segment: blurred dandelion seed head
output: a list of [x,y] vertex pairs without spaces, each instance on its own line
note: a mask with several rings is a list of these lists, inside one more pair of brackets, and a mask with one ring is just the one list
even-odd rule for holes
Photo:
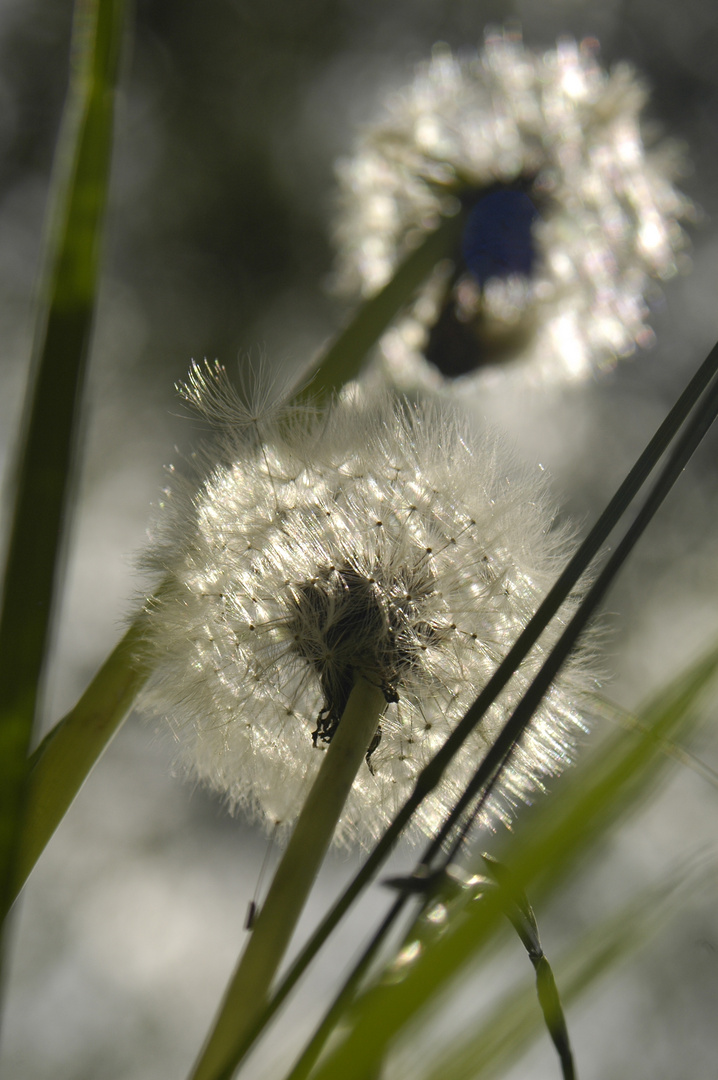
[[[347,395],[322,413],[269,407],[259,440],[249,431],[221,369],[193,368],[186,393],[221,429],[220,458],[197,489],[173,474],[147,561],[164,582],[149,606],[147,644],[155,671],[141,704],[145,712],[167,717],[176,737],[179,757],[190,773],[227,796],[230,803],[274,826],[295,820],[345,706],[357,674],[381,687],[386,701],[378,742],[357,776],[337,832],[340,842],[375,840],[406,799],[417,776],[459,720],[526,623],[553,578],[570,542],[564,530],[556,527],[543,476],[518,469],[495,434],[478,437],[437,407],[397,403],[388,393],[378,396]],[[578,731],[590,675],[584,657],[573,660],[542,706],[486,812],[484,821],[508,820],[517,801],[527,799],[567,763]],[[447,771],[441,785],[423,804],[414,823],[415,834],[434,832],[528,684],[558,631],[546,635]]]
[[465,207],[469,213],[462,250],[436,270],[411,310],[384,336],[379,351],[384,365],[398,385],[437,387],[445,376],[497,373],[498,369],[536,381],[580,380],[651,343],[652,333],[647,324],[651,279],[668,279],[677,272],[686,238],[680,222],[692,214],[691,202],[673,186],[682,161],[676,147],[666,142],[649,149],[644,145],[640,117],[647,93],[632,67],[623,63],[607,73],[598,62],[596,40],[563,40],[549,52],[529,51],[515,32],[488,32],[482,52],[454,54],[445,46],[437,46],[430,61],[419,67],[411,84],[387,101],[383,117],[361,133],[354,156],[338,163],[339,207],[334,233],[338,253],[334,287],[347,295],[371,296],[390,279],[399,262],[440,219]]

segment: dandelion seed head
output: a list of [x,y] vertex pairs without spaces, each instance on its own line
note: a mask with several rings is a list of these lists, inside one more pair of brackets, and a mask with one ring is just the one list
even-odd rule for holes
[[469,213],[461,252],[436,269],[415,305],[380,342],[380,360],[398,385],[440,387],[444,378],[481,372],[482,379],[516,376],[538,382],[580,380],[650,343],[648,293],[651,279],[667,280],[677,272],[686,237],[680,222],[691,216],[692,203],[673,186],[681,155],[667,142],[647,148],[639,118],[648,94],[632,67],[623,63],[606,72],[599,63],[596,40],[563,40],[547,52],[528,50],[515,32],[491,30],[480,52],[455,54],[443,45],[416,71],[413,82],[387,100],[383,117],[362,131],[353,157],[338,163],[339,209],[334,231],[338,254],[335,285],[347,295],[370,296],[389,280],[401,259],[446,215],[456,214],[462,203]]
[[[173,474],[147,560],[163,583],[148,605],[147,647],[154,671],[141,702],[145,712],[166,718],[177,740],[178,758],[192,775],[227,797],[231,805],[270,825],[288,826],[295,820],[342,714],[357,675],[381,688],[386,704],[368,761],[361,766],[338,827],[337,840],[368,843],[380,834],[410,793],[417,776],[456,725],[518,635],[552,581],[570,540],[556,524],[544,477],[517,467],[496,434],[477,436],[436,405],[400,404],[387,395],[341,399],[321,413],[287,408],[280,419],[266,420],[262,444],[235,433],[230,420],[234,405],[221,370],[195,368],[191,392],[206,412],[215,413],[221,400],[227,404],[217,462],[197,487]],[[517,802],[531,797],[571,757],[591,677],[582,658],[570,663],[539,711],[486,811],[484,821],[509,820]],[[414,833],[432,834],[480,761],[556,637],[547,633],[418,811]]]

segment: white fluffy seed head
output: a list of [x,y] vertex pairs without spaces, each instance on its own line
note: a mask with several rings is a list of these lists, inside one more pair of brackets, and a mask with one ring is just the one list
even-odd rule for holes
[[[271,825],[289,825],[297,817],[358,673],[381,688],[387,701],[373,749],[357,776],[336,833],[340,842],[375,840],[406,799],[417,776],[461,718],[530,617],[567,553],[566,534],[556,526],[543,477],[517,468],[495,434],[478,438],[436,405],[411,405],[389,398],[339,400],[322,413],[289,410],[264,420],[261,443],[231,423],[234,404],[221,370],[193,368],[188,395],[215,421],[222,412],[220,459],[197,489],[174,476],[166,495],[147,561],[163,582],[148,606],[147,648],[154,672],[141,703],[145,712],[166,717],[177,739],[179,757],[192,775],[226,795],[231,804]],[[499,785],[483,820],[508,819],[518,800],[527,799],[567,763],[578,731],[590,681],[583,659],[570,663],[542,705]],[[440,787],[421,805],[413,833],[433,834],[530,681],[558,631],[547,633],[445,774]]]
[[[627,63],[606,72],[597,60],[596,41],[563,41],[547,52],[529,50],[514,32],[489,32],[482,51],[455,54],[441,45],[404,89],[387,100],[382,118],[362,129],[353,157],[339,163],[339,210],[336,223],[337,289],[348,295],[372,295],[390,278],[399,262],[442,217],[494,190],[520,188],[535,204],[538,215],[531,229],[535,260],[531,273],[499,273],[482,283],[457,260],[438,268],[414,307],[383,338],[379,352],[384,366],[399,386],[441,386],[440,370],[494,379],[518,376],[535,382],[580,380],[651,343],[653,335],[647,323],[653,278],[666,279],[677,273],[686,239],[680,221],[691,216],[692,204],[672,183],[681,165],[680,153],[668,142],[646,148],[640,118],[647,94],[641,81]],[[436,343],[437,325],[449,319],[451,329]]]

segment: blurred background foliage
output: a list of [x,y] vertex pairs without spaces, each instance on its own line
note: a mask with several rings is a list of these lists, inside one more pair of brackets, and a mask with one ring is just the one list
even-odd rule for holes
[[[162,464],[186,455],[202,431],[185,417],[172,388],[195,357],[227,363],[265,351],[272,365],[301,367],[347,314],[328,293],[334,159],[350,151],[355,129],[439,39],[457,48],[477,44],[487,23],[520,22],[528,46],[549,46],[562,34],[598,37],[606,66],[627,58],[645,74],[652,91],[646,119],[686,144],[693,169],[681,184],[702,210],[693,234],[692,271],[653,295],[656,345],[597,384],[530,396],[489,394],[478,409],[509,430],[526,458],[547,465],[573,514],[589,519],[608,497],[676,394],[718,336],[715,299],[718,274],[718,17],[710,0],[493,0],[263,0],[137,0],[119,111],[104,272],[88,395],[83,474],[45,711],[47,726],[71,705],[118,637],[143,587],[132,560],[144,542],[150,506],[163,482]],[[265,846],[261,836],[227,817],[217,802],[169,777],[172,747],[130,723],[93,774],[31,881],[20,919],[9,987],[2,1075],[11,1078],[170,1078],[186,1072],[238,952],[246,903],[252,895]],[[0,453],[11,451],[30,353],[33,304],[49,178],[65,89],[72,4],[38,0],[3,0],[0,14]],[[605,990],[568,1017],[583,1078],[714,1076],[718,1044],[713,1013],[718,991],[718,927],[712,894],[696,891],[688,907],[641,956],[608,980]],[[630,707],[697,653],[718,633],[718,575],[714,541],[718,492],[715,435],[706,443],[610,598],[605,664],[610,696]],[[686,850],[714,843],[717,793],[684,765],[630,824],[612,837],[589,876],[567,886],[558,905],[538,913],[548,954],[648,882],[659,880]],[[387,902],[377,887],[340,934],[285,1020],[286,1046],[274,1045],[253,1059],[254,1076],[276,1058],[287,1061],[364,927]],[[529,979],[518,945],[514,961],[474,984],[451,1014],[454,1023],[515,975]],[[327,869],[302,926],[310,925],[355,862],[337,857]],[[547,1040],[514,1076],[554,1077],[557,1067]],[[692,747],[708,760],[718,761],[714,731],[705,724]]]

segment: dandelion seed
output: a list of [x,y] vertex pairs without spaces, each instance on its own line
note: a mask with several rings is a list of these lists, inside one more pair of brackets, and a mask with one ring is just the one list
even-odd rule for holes
[[651,279],[675,275],[686,240],[680,221],[691,215],[691,203],[672,185],[681,158],[668,143],[645,149],[640,119],[647,92],[631,67],[623,63],[608,73],[599,66],[596,41],[563,41],[545,54],[526,49],[517,34],[490,32],[480,53],[454,55],[441,45],[411,83],[387,102],[384,118],[363,130],[354,157],[339,163],[340,210],[335,229],[338,256],[336,287],[347,295],[370,295],[383,286],[421,234],[463,205],[469,213],[463,241],[452,262],[439,266],[409,313],[383,337],[380,359],[398,385],[436,387],[446,378],[482,372],[482,379],[512,376],[539,381],[578,380],[613,364],[653,338],[647,323]]
[[[379,729],[355,781],[338,828],[339,841],[376,839],[409,794],[417,775],[447,737],[532,614],[566,553],[567,533],[553,525],[553,512],[543,476],[518,469],[495,434],[478,438],[436,406],[409,406],[384,397],[337,401],[321,414],[287,411],[265,423],[262,445],[232,424],[231,406],[225,414],[220,458],[196,491],[173,476],[148,561],[164,582],[148,609],[148,647],[155,670],[141,705],[146,712],[167,717],[177,739],[179,758],[192,774],[271,827],[292,824],[343,714],[355,678],[362,677],[381,690],[386,703]],[[573,661],[545,699],[484,820],[508,819],[518,799],[527,799],[570,759],[590,680],[584,660]],[[532,678],[556,635],[544,637],[419,811],[414,830],[432,834]],[[215,417],[230,400],[222,371],[193,369],[189,394],[206,415]]]

